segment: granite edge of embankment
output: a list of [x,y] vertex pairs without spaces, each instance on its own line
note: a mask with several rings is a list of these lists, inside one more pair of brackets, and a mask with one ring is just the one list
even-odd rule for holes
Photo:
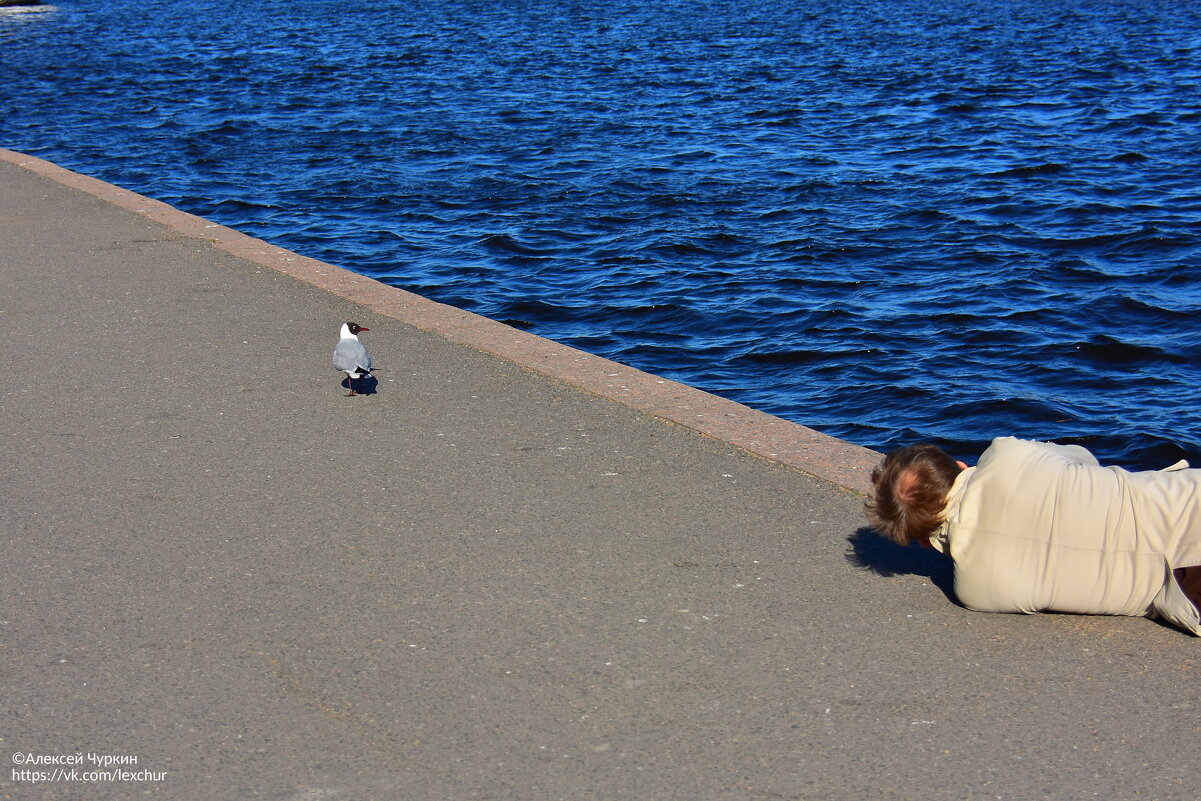
[[783,464],[861,496],[869,492],[871,470],[881,458],[879,453],[687,385],[638,370],[449,305],[443,304],[354,272],[298,254],[128,190],[24,153],[0,149],[1,160],[149,219],[178,234],[204,240],[224,252],[297,279],[423,331],[510,362],[573,387],[727,443],[772,462]]

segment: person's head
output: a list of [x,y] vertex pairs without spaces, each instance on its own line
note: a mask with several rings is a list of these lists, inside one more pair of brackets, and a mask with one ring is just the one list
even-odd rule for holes
[[901,545],[928,540],[943,522],[942,516],[948,495],[956,478],[965,466],[936,446],[924,443],[904,447],[890,452],[872,472],[871,478],[875,491],[874,497],[867,502],[866,511],[872,527],[882,536]]

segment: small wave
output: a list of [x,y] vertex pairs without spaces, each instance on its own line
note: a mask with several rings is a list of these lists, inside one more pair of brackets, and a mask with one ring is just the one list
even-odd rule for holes
[[1076,344],[1073,349],[1079,357],[1098,366],[1128,366],[1139,365],[1144,366],[1174,360],[1173,355],[1155,347],[1124,342],[1106,335],[1100,335],[1091,340]]
[[682,164],[701,161],[707,161],[715,158],[716,153],[710,150],[702,149],[691,150],[678,152],[671,156],[671,160],[676,164]]
[[1036,430],[1046,431],[1052,423],[1071,421],[1075,415],[1061,403],[1044,395],[1027,395],[1015,394],[1022,389],[1006,385],[999,385],[992,388],[997,394],[989,396],[987,386],[976,390],[977,396],[953,403],[943,408],[943,413],[956,420],[983,419],[1006,419],[1014,429],[1031,431]]
[[788,350],[762,351],[755,351],[743,354],[735,360],[759,364],[781,366],[792,366],[816,364],[834,362],[841,362],[863,351],[855,349],[831,351],[803,349],[790,349]]
[[211,207],[218,213],[225,211],[270,210],[278,209],[279,207],[273,204],[261,203],[243,199],[235,198],[224,198]]
[[1012,237],[1011,241],[1024,247],[1049,252],[1104,252],[1167,251],[1179,246],[1186,246],[1192,244],[1192,240],[1184,236],[1168,236],[1152,226],[1148,226],[1136,230],[1086,235],[1078,237]]
[[534,322],[526,320],[511,319],[505,318],[507,319],[498,319],[498,321],[506,325],[522,330],[532,330],[536,325]]
[[674,241],[658,241],[642,248],[646,251],[676,257],[718,256],[728,254],[731,249],[730,245],[739,243],[738,238],[724,238],[721,234],[710,237],[697,237]]
[[[714,321],[707,315],[700,312],[687,303],[679,302],[664,302],[660,303],[605,307],[595,312],[596,318],[619,324],[613,328],[615,333],[631,336],[642,336],[655,333],[667,333],[675,331],[704,330],[712,325]],[[621,324],[630,322],[639,323],[636,327]]]
[[901,211],[895,215],[895,219],[923,223],[935,224],[953,221],[956,219],[954,216],[938,209],[922,208],[920,209],[912,209]]
[[479,244],[489,251],[496,253],[516,255],[531,258],[541,259],[550,257],[555,253],[554,249],[540,249],[523,242],[508,234],[494,234],[483,237]]
[[1049,203],[1037,202],[1015,202],[1013,198],[1007,196],[1003,198],[981,198],[973,202],[983,206],[982,212],[996,218],[1007,219],[1030,218],[1058,210],[1058,205]]
[[1068,172],[1068,168],[1062,164],[1054,163],[1045,163],[1036,165],[1017,167],[999,171],[985,173],[985,177],[1002,178],[1031,178],[1055,176]]
[[0,4],[0,14],[11,15],[43,13],[57,11],[58,7],[50,4],[35,2],[30,2],[15,5],[5,4]]

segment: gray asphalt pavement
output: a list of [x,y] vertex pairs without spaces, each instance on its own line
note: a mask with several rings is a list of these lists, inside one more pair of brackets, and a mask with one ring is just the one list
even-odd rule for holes
[[[287,254],[332,283],[326,289],[221,246],[228,232],[147,204],[114,203],[95,188],[9,153],[0,159],[0,342],[6,366],[0,398],[0,544],[0,798],[357,801],[376,799],[673,799],[968,800],[972,799],[1196,799],[1201,642],[1146,619],[975,614],[954,603],[948,565],[934,552],[896,549],[864,533],[859,484],[729,440],[618,396],[682,390],[607,362],[612,391],[558,378],[543,367],[499,357],[385,311],[408,302],[396,291]],[[362,337],[379,368],[376,394],[349,398],[329,358],[344,320],[370,327]],[[801,428],[713,401],[729,431],[746,422],[809,442]],[[825,445],[827,460],[860,469],[862,449]],[[469,314],[433,310],[455,330],[476,328]]]

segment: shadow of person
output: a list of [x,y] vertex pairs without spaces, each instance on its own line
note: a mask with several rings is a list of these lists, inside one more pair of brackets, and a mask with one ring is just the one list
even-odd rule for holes
[[915,575],[926,577],[954,603],[960,605],[954,593],[953,563],[949,558],[933,549],[914,545],[902,547],[878,535],[870,527],[863,527],[847,538],[852,549],[845,557],[852,565],[880,576]]
[[345,378],[340,385],[355,393],[361,395],[371,395],[377,393],[378,380],[372,375],[369,374],[363,377],[355,379]]

